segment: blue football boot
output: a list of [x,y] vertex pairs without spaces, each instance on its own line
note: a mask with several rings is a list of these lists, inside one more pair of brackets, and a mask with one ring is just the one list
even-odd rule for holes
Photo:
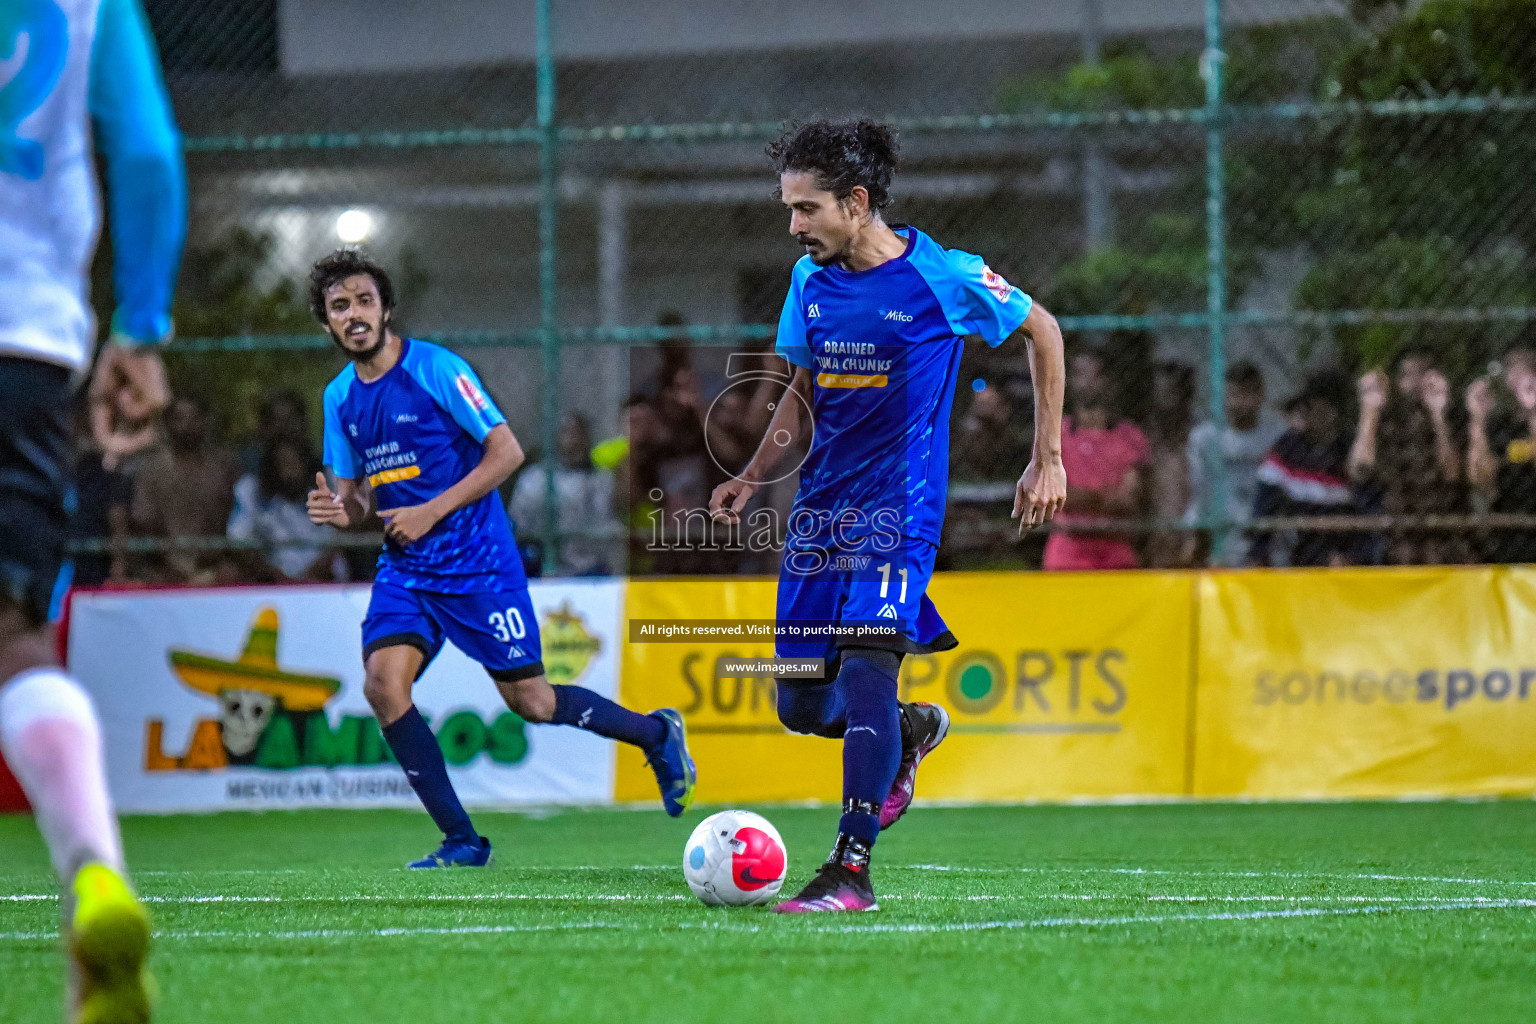
[[417,869],[467,867],[484,867],[490,865],[493,859],[491,844],[485,837],[478,837],[472,841],[445,839],[437,850],[423,858],[408,864],[409,869]]
[[651,717],[661,720],[666,728],[666,738],[661,746],[646,756],[655,774],[666,811],[672,817],[680,816],[692,802],[697,776],[695,765],[688,751],[684,720],[678,710],[666,708],[651,713]]

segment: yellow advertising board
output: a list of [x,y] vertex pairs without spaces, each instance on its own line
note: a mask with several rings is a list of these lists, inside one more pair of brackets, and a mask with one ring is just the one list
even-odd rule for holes
[[1198,696],[1193,770],[1196,796],[1306,798],[1504,794],[1536,792],[1536,572],[1525,567],[1270,571],[1208,574],[1200,577]]
[[[778,722],[772,679],[717,678],[715,667],[717,657],[773,657],[772,641],[711,643],[635,642],[625,622],[621,701],[636,710],[672,706],[683,712],[699,775],[696,799],[706,802],[786,801],[810,799],[840,800],[841,786],[841,745],[816,737],[789,735]],[[626,587],[625,618],[653,620],[696,619],[770,620],[774,617],[776,584],[774,580],[724,578],[717,580],[630,580]],[[621,801],[653,801],[657,790],[654,778],[642,757],[631,748],[619,748],[614,799]]]
[[[1016,800],[1175,795],[1186,793],[1195,576],[1169,573],[1038,574],[961,573],[937,575],[928,591],[960,643],[955,651],[903,660],[900,697],[944,704],[954,721],[942,755],[925,764],[919,795],[928,799]],[[706,803],[840,798],[841,744],[787,733],[776,719],[773,680],[717,678],[716,657],[771,656],[772,643],[635,642],[625,644],[622,695],[628,705],[643,708],[674,705],[684,711],[700,775],[697,797]],[[631,581],[626,590],[627,619],[772,619],[774,580]],[[621,750],[615,791],[617,800],[654,800],[654,782],[641,757]]]

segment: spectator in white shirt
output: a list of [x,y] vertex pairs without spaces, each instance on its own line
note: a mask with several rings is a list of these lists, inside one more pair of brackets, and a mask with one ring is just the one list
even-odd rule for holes
[[234,507],[227,526],[227,537],[238,540],[253,540],[260,543],[259,560],[245,560],[250,573],[265,582],[300,580],[324,581],[336,579],[332,551],[326,545],[331,529],[311,523],[306,510],[306,498],[320,461],[306,442],[293,436],[270,439],[260,453],[258,473],[243,475],[234,486]]
[[1209,509],[1210,467],[1214,461],[1221,463],[1225,500],[1217,505],[1226,520],[1239,528],[1223,532],[1225,542],[1217,565],[1245,566],[1248,546],[1240,527],[1251,519],[1258,485],[1257,473],[1271,447],[1287,427],[1284,418],[1265,406],[1265,383],[1260,369],[1250,362],[1233,363],[1226,372],[1225,405],[1226,423],[1220,426],[1203,420],[1190,433],[1188,444],[1191,492],[1184,520],[1192,525]]

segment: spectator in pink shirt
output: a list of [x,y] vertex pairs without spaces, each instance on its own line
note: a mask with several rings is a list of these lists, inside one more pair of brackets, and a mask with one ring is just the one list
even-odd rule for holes
[[[1135,519],[1142,511],[1145,469],[1150,457],[1150,444],[1145,434],[1128,420],[1119,417],[1111,406],[1111,389],[1102,352],[1083,349],[1072,356],[1068,376],[1068,396],[1071,412],[1063,421],[1062,450],[1069,486],[1065,510],[1056,519],[1067,526],[1084,520]],[[1074,532],[1053,532],[1046,543],[1043,568],[1052,570],[1126,569],[1140,566],[1134,545],[1128,536],[1111,532]]]

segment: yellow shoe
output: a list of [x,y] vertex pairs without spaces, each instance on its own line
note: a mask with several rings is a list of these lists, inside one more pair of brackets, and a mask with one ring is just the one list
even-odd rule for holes
[[112,869],[96,862],[80,869],[73,882],[75,904],[69,938],[70,953],[78,966],[81,986],[81,1003],[75,1024],[144,1024],[150,1020],[149,994],[144,968],[150,940],[150,927],[147,914],[124,880]]

